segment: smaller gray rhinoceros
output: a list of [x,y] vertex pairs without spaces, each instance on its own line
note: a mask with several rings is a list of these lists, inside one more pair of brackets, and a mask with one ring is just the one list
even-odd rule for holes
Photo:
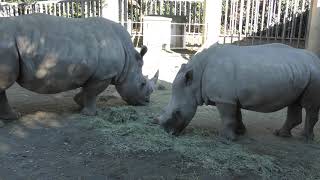
[[318,115],[320,104],[320,59],[312,53],[306,50],[293,48],[286,45],[278,44],[272,44],[242,47],[231,45],[219,45],[215,44],[192,57],[188,64],[182,65],[173,82],[171,99],[161,115],[155,118],[155,122],[160,124],[167,132],[177,135],[187,126],[194,116],[198,106],[203,104],[216,106],[222,120],[222,128],[221,135],[231,140],[235,140],[237,136],[245,133],[246,129],[242,121],[241,109],[267,113],[272,112],[288,107],[287,118],[281,129],[275,131],[275,135],[286,137],[291,136],[291,129],[298,125],[302,122],[302,108],[306,109],[306,119],[304,129],[302,133],[308,141],[314,138],[313,130],[314,126],[318,120]]
[[149,80],[142,75],[143,57],[148,50],[144,45],[139,53],[135,50],[129,34],[121,25],[104,18],[94,17],[83,19],[76,19],[59,17],[42,14],[34,14],[16,17],[0,18],[0,120],[11,120],[19,118],[20,115],[9,106],[6,94],[6,90],[15,82],[27,89],[38,93],[47,94],[53,94],[82,87],[81,91],[74,97],[75,102],[82,107],[82,114],[91,115],[96,115],[96,99],[98,95],[106,89],[109,84],[113,84],[116,88],[122,98],[131,105],[146,105],[149,101],[154,86],[158,78],[158,71],[153,79]]

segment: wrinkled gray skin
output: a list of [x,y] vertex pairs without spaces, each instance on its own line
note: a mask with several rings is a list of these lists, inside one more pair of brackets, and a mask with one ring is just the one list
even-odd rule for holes
[[156,83],[158,74],[150,81],[145,78],[142,73],[143,60],[142,58],[148,49],[144,46],[139,53],[135,50],[128,33],[122,26],[118,24],[103,18],[74,19],[58,17],[41,14],[33,14],[24,16],[5,18],[0,18],[0,119],[5,120],[13,120],[19,118],[19,113],[14,112],[9,105],[6,95],[6,91],[15,81],[21,86],[31,91],[44,94],[52,94],[74,89],[81,87],[81,91],[75,96],[74,100],[81,106],[83,115],[96,115],[96,99],[99,94],[106,89],[109,84],[114,84],[121,97],[131,105],[144,105],[148,103],[153,90],[152,86]]
[[287,118],[284,124],[280,129],[275,131],[276,135],[284,137],[291,136],[291,130],[302,122],[302,108],[306,109],[306,120],[302,134],[308,140],[312,140],[314,136],[313,130],[314,126],[318,120],[318,115],[320,104],[320,59],[313,54],[305,50],[292,48],[288,46],[280,44],[273,44],[241,47],[232,45],[215,45],[198,53],[188,63],[182,65],[174,80],[172,87],[172,95],[169,104],[164,108],[164,112],[154,120],[167,130],[167,132],[177,135],[187,126],[194,116],[197,106],[205,104],[208,105],[215,105],[219,111],[222,121],[222,127],[221,134],[225,137],[231,140],[235,140],[237,136],[245,133],[246,129],[242,121],[241,109],[267,113],[272,112],[288,107]]

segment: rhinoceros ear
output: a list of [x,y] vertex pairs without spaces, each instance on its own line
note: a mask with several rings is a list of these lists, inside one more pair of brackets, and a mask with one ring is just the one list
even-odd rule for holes
[[185,82],[187,86],[191,85],[192,84],[193,76],[193,69],[188,69],[185,74]]
[[144,44],[141,48],[140,53],[141,57],[142,57],[147,53],[148,49]]

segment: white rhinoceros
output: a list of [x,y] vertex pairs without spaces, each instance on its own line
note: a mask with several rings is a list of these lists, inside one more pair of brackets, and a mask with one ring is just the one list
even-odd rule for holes
[[111,84],[115,85],[117,90],[123,99],[132,105],[144,105],[149,102],[150,96],[157,77],[152,78],[153,82],[148,81],[142,74],[143,58],[148,49],[144,46],[139,53],[135,50],[129,34],[121,25],[103,18],[94,17],[83,19],[76,19],[59,17],[42,14],[35,14],[15,17],[0,18],[0,119],[5,120],[10,120],[19,118],[19,113],[14,112],[9,105],[6,95],[6,90],[15,82],[27,89],[39,93],[48,94],[57,93],[81,87],[83,89],[75,96],[74,100],[82,107],[82,113],[88,115],[96,115],[96,97]]
[[273,112],[288,107],[287,115],[287,119],[281,129],[274,131],[277,136],[291,136],[291,129],[298,125],[302,122],[302,108],[306,109],[306,119],[303,134],[308,140],[313,139],[314,135],[313,130],[314,126],[318,120],[318,114],[320,106],[320,59],[314,54],[306,50],[293,48],[282,44],[272,44],[242,47],[231,45],[215,45],[198,53],[188,63],[182,65],[173,82],[171,99],[161,115],[154,120],[160,124],[169,132],[175,134],[179,134],[189,123],[192,119],[198,106],[204,104],[216,106],[221,116],[223,128],[222,135],[229,139],[233,140],[240,134],[244,134],[246,129],[242,121],[241,109],[249,110],[259,112]]

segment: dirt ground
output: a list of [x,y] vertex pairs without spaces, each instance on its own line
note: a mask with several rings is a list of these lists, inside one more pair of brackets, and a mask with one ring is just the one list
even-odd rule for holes
[[[78,114],[78,106],[71,100],[77,90],[53,95],[40,95],[23,89],[16,84],[8,90],[9,101],[15,109],[22,113],[22,118],[18,121],[7,124],[0,129],[0,179],[94,179],[161,179],[320,179],[320,140],[319,125],[316,125],[315,131],[316,138],[313,143],[305,143],[297,134],[302,129],[302,125],[294,129],[292,138],[280,138],[272,135],[273,130],[278,129],[285,120],[285,110],[267,114],[243,111],[243,118],[248,130],[247,134],[234,143],[219,137],[218,132],[220,124],[220,119],[215,107],[206,106],[199,108],[195,117],[182,136],[176,137],[169,135],[157,126],[151,123],[152,118],[166,105],[170,97],[170,83],[181,62],[185,61],[186,57],[170,53],[169,57],[159,53],[157,57],[148,57],[146,63],[144,72],[151,75],[155,69],[160,68],[160,84],[165,86],[166,90],[157,90],[152,96],[150,105],[141,107],[128,106],[119,97],[112,85],[98,99],[99,115],[95,117],[89,117]],[[163,64],[152,65],[152,62],[159,62]]]

